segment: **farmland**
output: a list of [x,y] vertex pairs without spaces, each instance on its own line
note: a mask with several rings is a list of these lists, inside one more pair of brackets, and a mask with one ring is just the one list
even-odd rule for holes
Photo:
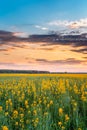
[[87,74],[0,74],[0,130],[87,130]]

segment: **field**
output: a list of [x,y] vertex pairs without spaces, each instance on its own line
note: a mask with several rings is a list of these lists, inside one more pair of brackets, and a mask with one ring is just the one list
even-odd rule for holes
[[87,74],[0,74],[0,130],[87,130]]

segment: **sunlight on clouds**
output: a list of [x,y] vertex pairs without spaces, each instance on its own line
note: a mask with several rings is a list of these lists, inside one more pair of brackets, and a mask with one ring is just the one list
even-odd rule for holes
[[87,27],[87,18],[83,19],[82,19],[74,21],[62,20],[57,20],[49,22],[48,25],[53,26],[66,26],[70,28],[76,28],[83,27]]
[[22,32],[13,32],[13,36],[22,37],[28,37],[29,34]]
[[[71,51],[72,50],[75,48],[67,45],[63,46],[65,45],[58,45],[48,46],[50,45],[46,46],[40,46],[44,43],[38,44],[37,43],[35,44],[36,43],[28,44],[28,43],[24,45],[27,45],[21,48],[19,45],[18,47],[16,46],[13,50],[9,48],[8,50],[9,51],[3,52],[5,51],[1,52],[0,57],[1,61],[5,60],[6,62],[6,60],[9,61],[14,61],[18,63],[26,63],[24,62],[28,63],[27,62],[25,59],[26,56],[28,58],[29,56],[29,60],[30,58],[32,62],[35,62],[34,58],[35,59],[39,59],[54,60],[64,60],[68,58],[76,58],[80,60],[84,59],[81,57],[84,57],[84,54]],[[9,56],[4,55],[4,53],[8,53],[7,52],[9,53]]]
[[[0,68],[7,69],[5,68],[16,69],[32,69],[41,70],[58,71],[77,71],[81,70],[81,71],[86,69],[87,63],[86,58],[84,60],[84,53],[79,53],[78,51],[77,53],[78,49],[83,49],[83,47],[74,48],[76,47],[72,46],[71,47],[71,44],[67,45],[69,44],[50,44],[46,42],[23,42],[19,41],[21,42],[11,42],[3,44],[0,49],[2,49],[2,51],[0,51]],[[87,54],[85,54],[85,58],[86,56],[87,58]],[[76,51],[72,51],[75,50],[76,49]]]

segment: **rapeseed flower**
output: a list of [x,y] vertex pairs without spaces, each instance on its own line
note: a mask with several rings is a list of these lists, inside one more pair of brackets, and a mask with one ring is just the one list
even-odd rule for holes
[[2,126],[2,130],[9,130],[7,126]]

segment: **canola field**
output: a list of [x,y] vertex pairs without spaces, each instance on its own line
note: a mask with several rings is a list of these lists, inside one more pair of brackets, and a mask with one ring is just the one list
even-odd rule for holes
[[0,130],[87,130],[87,74],[0,74]]

